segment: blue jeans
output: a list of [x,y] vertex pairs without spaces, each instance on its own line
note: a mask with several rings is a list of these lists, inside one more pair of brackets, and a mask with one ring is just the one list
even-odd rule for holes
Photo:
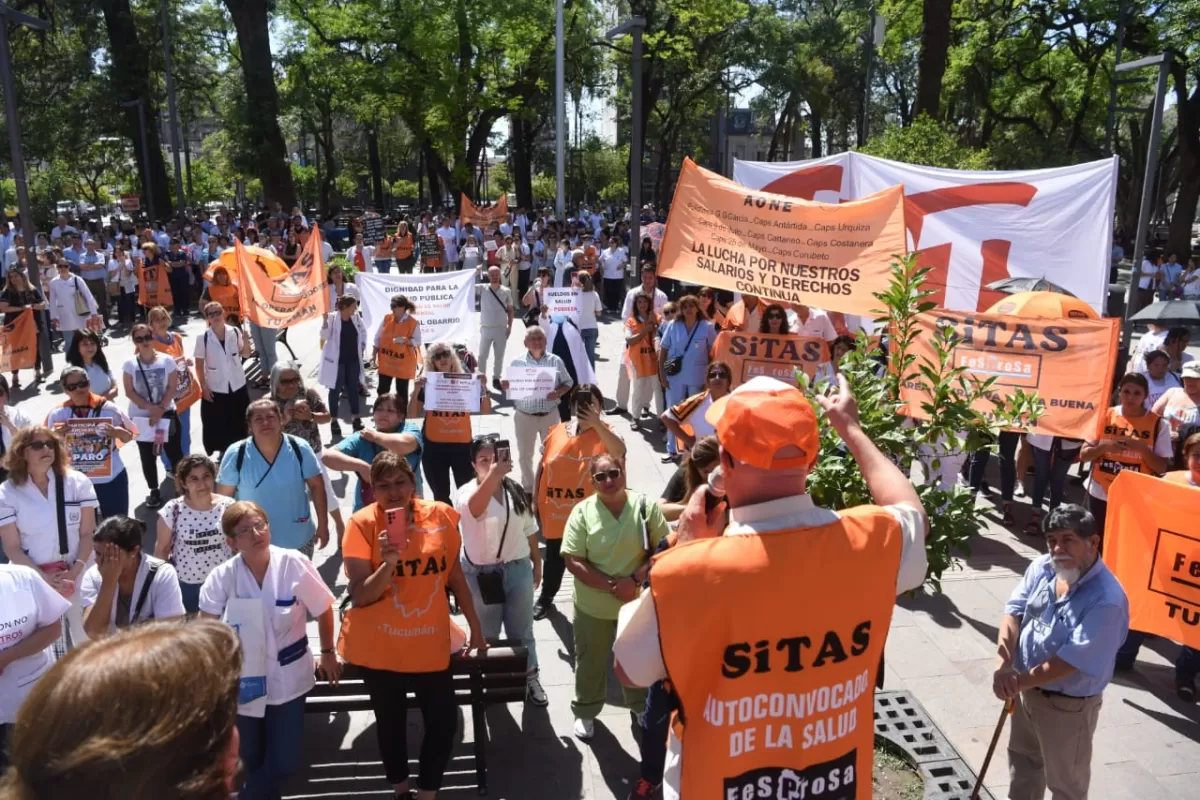
[[278,800],[281,796],[280,785],[299,768],[301,759],[305,696],[280,705],[267,705],[263,719],[237,715],[237,726],[240,738],[239,754],[246,770],[246,780],[239,795],[239,800]]
[[588,358],[594,370],[596,362],[596,349],[598,337],[598,328],[582,328],[578,331],[584,343]]
[[1034,484],[1031,500],[1032,507],[1037,510],[1041,509],[1047,488],[1049,488],[1049,509],[1053,509],[1062,503],[1068,470],[1080,453],[1080,448],[1066,449],[1060,447],[1057,457],[1053,457],[1053,451],[1031,446],[1035,471]]
[[[527,558],[498,565],[476,566],[464,557],[460,562],[467,580],[482,627],[485,638],[491,641],[499,638],[502,621],[506,635],[509,639],[518,641],[526,647],[528,655],[527,667],[531,673],[538,668],[535,639],[533,633],[533,569],[531,560]],[[505,600],[503,604],[488,605],[484,603],[478,585],[478,574],[482,572],[502,571]]]
[[173,298],[174,314],[179,315],[187,315],[190,301],[190,279],[189,270],[185,268],[171,268],[168,273],[168,278]]
[[66,353],[70,348],[75,334],[75,330],[59,330],[63,338],[63,352]]
[[250,322],[251,335],[257,351],[262,375],[268,377],[277,360],[276,349],[276,342],[277,332],[273,329],[261,327],[254,322]]
[[392,265],[392,259],[376,259],[374,263],[378,273],[390,273]]
[[[184,454],[190,453],[190,408],[182,412],[178,413],[178,417],[180,426],[180,439],[181,449]],[[174,470],[165,448],[160,454],[160,461],[168,475],[174,475]]]
[[[683,376],[667,377],[668,383],[665,393],[665,405],[668,409],[672,406],[681,402],[700,390],[702,383],[695,386],[689,386],[679,379]],[[676,439],[673,433],[667,432],[667,450],[670,455],[678,455]]]
[[663,779],[669,727],[672,713],[679,708],[676,697],[665,690],[663,681],[657,681],[649,687],[645,706],[640,747],[641,777],[653,786],[661,785]]
[[198,605],[200,592],[202,584],[198,583],[194,584],[181,581],[179,583],[182,596],[182,602],[185,609],[189,614],[193,614],[198,613],[199,609]]
[[[97,521],[118,515],[127,516],[129,511],[129,484],[127,471],[123,468],[120,473],[110,481],[103,483],[97,483],[93,484],[99,506]],[[120,458],[119,455],[114,454],[114,458]]]
[[347,361],[339,361],[337,368],[337,375],[334,387],[330,388],[328,394],[329,412],[337,419],[342,392],[346,393],[351,412],[354,419],[360,417],[359,376],[361,367],[359,362],[357,358]]

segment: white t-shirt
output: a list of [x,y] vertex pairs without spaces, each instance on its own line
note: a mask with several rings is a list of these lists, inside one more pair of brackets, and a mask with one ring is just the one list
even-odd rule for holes
[[1146,369],[1145,356],[1149,353],[1162,348],[1164,344],[1168,331],[1164,330],[1157,332],[1149,331],[1141,336],[1135,349],[1134,355],[1128,368],[1129,372],[1144,372]]
[[790,332],[802,337],[821,338],[830,343],[838,337],[832,322],[824,311],[818,309],[810,308],[808,322],[801,322],[798,313],[791,309],[786,312]]
[[599,262],[603,269],[603,275],[605,279],[614,280],[624,279],[624,266],[628,260],[627,254],[623,248],[618,247],[615,251],[607,248],[602,251],[599,257]]
[[[640,285],[627,292],[623,302],[622,315],[622,322],[627,321],[633,314],[634,300],[638,294],[645,293]],[[655,287],[653,306],[656,314],[660,314],[663,307],[667,304],[668,300],[666,294],[659,289]]]
[[1167,391],[1173,388],[1182,388],[1182,381],[1177,375],[1171,372],[1167,372],[1161,380],[1157,380],[1151,377],[1148,372],[1141,372],[1148,382],[1149,390],[1144,406],[1146,410],[1150,410],[1158,399]]
[[457,242],[457,237],[453,228],[449,227],[442,227],[437,230],[437,235],[442,242],[445,248],[446,259],[448,263],[453,263],[459,261]]
[[224,337],[220,337],[210,328],[197,338],[193,350],[193,358],[197,360],[203,359],[205,384],[213,393],[228,394],[238,390],[246,385],[246,378],[240,353],[242,342],[242,332],[236,328],[226,325]]
[[711,406],[713,401],[709,393],[705,391],[705,395],[701,403],[684,419],[680,419],[670,408],[666,412],[670,418],[681,425],[685,424],[691,427],[694,432],[694,439],[699,439],[716,433],[715,427],[705,419],[705,414]]
[[597,313],[601,308],[601,298],[599,293],[595,291],[590,292],[580,291],[578,303],[579,313],[578,326],[580,330],[597,328]]
[[[123,373],[132,377],[133,388],[144,400],[154,404],[160,403],[166,394],[170,376],[176,374],[177,364],[171,356],[156,351],[154,361],[148,365],[137,356],[126,361],[123,367]],[[131,402],[129,414],[135,417],[148,417],[150,413]],[[175,405],[174,397],[168,397],[167,410],[174,410]]]
[[[12,564],[0,564],[0,650],[5,650],[15,646],[39,629],[57,623],[71,606],[71,602],[54,591],[38,572],[29,567]],[[0,724],[14,723],[18,708],[37,682],[55,663],[52,645],[38,652],[12,662],[0,674]]]
[[52,470],[49,475],[47,494],[43,495],[30,478],[19,486],[10,479],[0,485],[0,526],[15,522],[20,538],[21,548],[35,565],[64,560],[70,566],[78,557],[82,508],[98,508],[94,486],[86,476],[76,470],[68,469],[65,474],[63,489],[67,530],[67,553],[65,558],[60,554],[56,502],[57,477]]
[[[129,614],[134,618],[118,623],[117,617],[118,603],[115,598],[110,608],[109,633],[134,622],[181,617],[186,614],[177,575],[173,567],[162,560],[143,554],[135,577],[133,589],[129,601]],[[98,566],[93,564],[81,575],[80,600],[83,609],[94,605],[101,589],[102,579]],[[144,603],[139,612],[137,605],[152,564],[158,565]]]
[[280,705],[308,693],[315,683],[313,659],[306,632],[307,614],[317,617],[332,606],[334,597],[309,559],[298,551],[279,548],[272,545],[266,574],[260,588],[240,554],[214,569],[202,586],[199,601],[199,611],[222,617],[230,599],[262,599],[267,649],[267,705]]
[[[1170,460],[1174,454],[1170,436],[1171,426],[1163,419],[1158,425],[1158,432],[1152,449],[1155,455]],[[1089,494],[1099,500],[1107,500],[1107,490],[1094,479],[1095,471],[1099,467],[1097,463],[1089,474],[1087,481],[1087,487]],[[1093,446],[1097,444],[1099,440],[1087,442]],[[1113,407],[1119,410],[1120,406]]]
[[1139,281],[1139,289],[1145,290],[1151,288],[1152,282],[1159,272],[1159,267],[1148,259],[1144,259],[1141,267]]
[[221,527],[221,516],[235,499],[214,493],[212,509],[205,511],[197,510],[188,505],[181,496],[173,499],[160,508],[159,517],[173,534],[170,556],[181,582],[189,584],[202,584],[216,567],[233,557]]
[[[81,408],[77,415],[73,407],[58,406],[52,409],[47,416],[46,424],[49,428],[73,418],[84,419],[93,419],[98,418],[110,420],[110,424],[132,431],[136,426],[112,401],[106,401],[97,409],[93,408],[85,410]],[[109,477],[91,477],[91,483],[98,485],[107,484],[120,476],[125,468],[118,444],[113,450]],[[93,380],[92,391],[96,392],[96,385]]]
[[[15,428],[20,429],[31,425],[32,421],[20,406],[4,405],[3,410]],[[14,434],[8,430],[6,426],[0,426],[0,440],[3,444],[5,453],[11,448],[12,439]]]
[[[507,523],[507,535],[504,535],[506,515],[505,503],[491,496],[483,516],[479,518],[474,517],[469,510],[469,501],[478,486],[478,479],[473,479],[457,489],[455,507],[461,515],[462,542],[465,556],[473,565],[492,565],[530,558],[529,536],[537,532],[538,525],[532,514],[527,511],[522,515],[516,514],[512,507],[511,498],[505,497],[508,506]],[[499,549],[503,537],[503,550]]]

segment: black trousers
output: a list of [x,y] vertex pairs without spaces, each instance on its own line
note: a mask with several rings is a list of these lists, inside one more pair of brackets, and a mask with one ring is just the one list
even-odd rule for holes
[[603,279],[603,304],[608,310],[613,311],[620,312],[622,308],[625,289],[623,278],[611,279],[607,277]]
[[407,409],[409,401],[409,389],[410,379],[396,378],[385,375],[380,372],[378,375],[378,387],[377,396],[389,393],[392,387],[393,379],[395,383],[396,394],[400,403],[399,407],[401,418],[407,416]]
[[231,393],[213,393],[213,401],[200,400],[200,408],[204,451],[208,454],[225,451],[230,445],[247,437],[246,410],[250,402],[248,388],[245,386]]
[[565,570],[565,562],[561,554],[562,539],[545,539],[545,554],[543,560],[543,578],[539,596],[536,602],[539,606],[547,607],[551,606],[561,586]]
[[[147,486],[151,490],[159,489],[158,470],[158,457],[155,451],[155,442],[138,441],[137,445],[143,473]],[[171,411],[164,414],[164,419],[171,419],[173,431],[166,439],[162,446],[173,469],[183,457],[181,439],[182,433],[176,412]]]
[[[474,477],[474,471],[470,458],[470,443],[447,443],[433,441],[426,439],[421,459],[425,477],[436,500],[447,503],[451,502],[452,489],[462,485]],[[451,473],[453,473],[453,486],[451,482]]]
[[391,784],[404,783],[410,776],[407,749],[407,721],[406,694],[411,691],[415,696],[423,719],[424,733],[420,748],[417,790],[436,791],[441,788],[443,777],[451,756],[457,723],[454,694],[449,670],[425,673],[403,673],[360,667],[376,722],[377,740],[387,780]]

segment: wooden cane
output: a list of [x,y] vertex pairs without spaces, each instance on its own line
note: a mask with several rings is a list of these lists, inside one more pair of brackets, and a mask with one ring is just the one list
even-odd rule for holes
[[1013,712],[1014,701],[1010,699],[1006,701],[1003,707],[987,752],[978,774],[975,786],[970,796],[970,800],[977,800],[982,787],[986,773],[992,759],[1007,717]]

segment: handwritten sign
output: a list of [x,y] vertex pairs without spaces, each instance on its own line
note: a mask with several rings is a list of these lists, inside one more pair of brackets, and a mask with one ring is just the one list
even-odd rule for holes
[[507,396],[508,400],[531,399],[546,399],[548,394],[557,387],[557,370],[553,367],[529,366],[522,366],[510,365],[505,376],[508,383]]
[[362,217],[363,229],[364,243],[368,245],[373,245],[384,239],[384,226],[382,217],[377,214]]
[[429,372],[426,376],[424,407],[428,410],[448,412],[480,413],[481,386],[477,375],[434,372]]
[[548,288],[543,290],[543,302],[546,307],[547,313],[551,316],[565,316],[577,322],[579,318],[580,288]]

